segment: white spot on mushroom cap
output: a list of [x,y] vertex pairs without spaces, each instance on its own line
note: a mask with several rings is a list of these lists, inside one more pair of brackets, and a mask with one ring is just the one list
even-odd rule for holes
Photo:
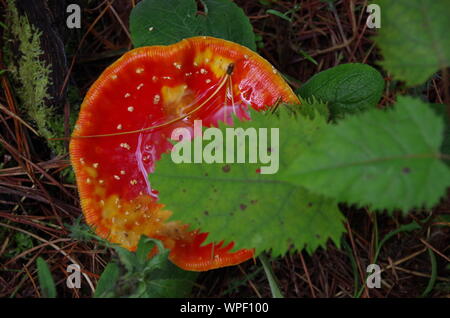
[[142,83],[137,86],[137,90],[139,90],[145,85]]
[[153,103],[156,104],[158,104],[159,103],[161,98],[160,95],[156,94],[153,99]]
[[126,109],[130,112],[133,112],[134,111],[134,107],[132,106],[130,106]]
[[115,178],[113,179],[120,180],[120,176],[116,175],[112,176]]
[[124,96],[124,98],[128,98],[132,95],[130,93],[126,93]]
[[137,68],[136,71],[137,74],[140,74],[144,72],[144,69],[142,68]]
[[120,146],[121,147],[125,149],[130,150],[131,148],[129,144],[125,143],[121,143]]
[[122,124],[118,124],[117,126],[117,130],[121,130],[123,128]]

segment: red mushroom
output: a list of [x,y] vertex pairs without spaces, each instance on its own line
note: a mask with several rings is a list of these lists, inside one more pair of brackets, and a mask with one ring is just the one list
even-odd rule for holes
[[202,271],[241,263],[253,256],[253,251],[244,249],[232,253],[233,242],[225,246],[221,243],[202,245],[208,234],[188,230],[187,226],[175,221],[165,222],[171,215],[157,199],[157,191],[153,191],[148,177],[162,153],[169,151],[173,145],[167,140],[175,127],[193,127],[194,119],[202,119],[205,125],[215,125],[217,121],[227,119],[234,113],[239,117],[245,116],[245,108],[249,105],[258,110],[264,109],[278,102],[300,103],[295,94],[269,63],[251,50],[231,42],[210,37],[193,37],[169,46],[142,47],[128,52],[106,70],[91,87],[84,100],[70,146],[71,161],[75,170],[82,208],[88,224],[92,225],[98,234],[131,250],[135,249],[140,236],[145,235],[162,240],[165,246],[171,250],[170,258],[176,265],[187,270]]

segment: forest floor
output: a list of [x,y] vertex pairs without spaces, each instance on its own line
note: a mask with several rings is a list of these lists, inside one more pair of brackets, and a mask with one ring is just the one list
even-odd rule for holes
[[[35,264],[36,258],[42,256],[47,260],[57,283],[59,297],[91,297],[91,291],[87,285],[79,290],[65,288],[66,268],[71,262],[65,255],[69,255],[80,264],[90,279],[95,282],[114,252],[93,242],[70,239],[70,226],[82,215],[67,152],[67,141],[63,142],[64,151],[57,155],[48,148],[45,140],[36,136],[20,122],[29,120],[21,113],[16,93],[17,85],[6,72],[0,75],[0,239],[0,297],[36,297],[40,295]],[[332,243],[310,255],[305,252],[297,252],[272,261],[272,265],[282,291],[286,297],[421,297],[450,297],[449,253],[450,229],[448,218],[450,214],[450,200],[447,198],[431,211],[416,211],[405,217],[399,214],[388,215],[371,213],[366,210],[342,206],[346,219],[346,231],[339,249]],[[328,1],[312,0],[301,1],[300,8],[295,7],[297,1],[277,1],[268,7],[270,1],[236,0],[251,20],[258,42],[258,52],[291,80],[290,84],[296,88],[318,72],[343,63],[367,63],[381,70],[374,62],[381,58],[371,38],[375,32],[366,27],[365,1],[338,0],[331,6]],[[69,137],[71,128],[70,117],[76,114],[83,97],[90,86],[105,68],[132,46],[127,28],[130,11],[134,4],[134,0],[83,1],[82,29],[69,32],[63,28],[56,28],[64,44],[65,54],[60,76],[53,77],[51,94],[58,95],[57,111],[62,115],[62,137]],[[261,264],[250,261],[237,266],[201,273],[193,292],[193,297],[271,297],[271,292]],[[379,108],[392,104],[397,95],[405,92],[427,97],[430,101],[443,102],[442,83],[434,78],[419,91],[412,92],[389,78],[389,74],[383,73],[387,84]],[[366,267],[373,262],[377,246],[387,237],[376,262],[383,268],[381,289],[370,289],[365,286]],[[291,13],[289,21],[267,12],[268,8]],[[64,14],[55,17],[54,26],[65,24]],[[8,1],[0,0],[0,15],[4,13]],[[4,69],[5,61],[0,53],[0,69]],[[403,226],[415,222],[418,226]],[[55,4],[50,10],[59,10]]]

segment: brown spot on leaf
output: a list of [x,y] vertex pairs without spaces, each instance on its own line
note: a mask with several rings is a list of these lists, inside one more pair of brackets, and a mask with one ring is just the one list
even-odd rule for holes
[[240,204],[240,208],[241,210],[245,210],[247,207],[248,206],[244,204]]
[[226,164],[228,165],[223,166],[222,169],[225,173],[226,173],[230,172],[231,168],[230,165]]
[[411,171],[412,170],[408,167],[404,167],[406,168],[403,168],[402,172],[405,174],[409,174]]

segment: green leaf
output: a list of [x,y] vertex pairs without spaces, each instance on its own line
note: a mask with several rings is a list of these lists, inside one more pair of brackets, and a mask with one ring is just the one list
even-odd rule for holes
[[[431,104],[431,106],[439,116],[441,116],[444,121],[445,126],[444,131],[444,139],[443,141],[440,149],[443,154],[450,155],[450,117],[447,111],[447,106],[443,104]],[[447,164],[450,165],[450,161],[446,161]]]
[[384,68],[393,74],[394,78],[404,81],[411,86],[423,83],[434,73],[440,69],[450,66],[450,38],[448,34],[450,27],[450,20],[448,16],[450,9],[450,2],[446,0],[425,1],[421,0],[381,0],[376,2],[381,8],[381,27],[375,41],[380,48],[384,59],[381,63]]
[[297,158],[285,175],[286,180],[305,187],[314,192],[333,197],[339,201],[361,205],[368,205],[374,209],[400,210],[407,211],[413,208],[425,207],[429,208],[436,204],[445,193],[446,188],[450,185],[450,172],[446,165],[440,160],[442,156],[439,151],[443,137],[443,121],[433,112],[429,106],[419,100],[408,97],[399,97],[394,109],[383,111],[374,109],[362,114],[344,119],[337,125],[331,125],[322,130],[321,138],[317,139],[310,149]]
[[195,0],[143,0],[133,9],[130,18],[130,27],[133,43],[135,47],[155,45],[169,45],[180,41],[185,38],[196,36],[206,35],[224,39],[235,42],[248,47],[253,50],[256,50],[255,38],[252,27],[248,19],[240,8],[230,0],[205,0],[201,2],[207,7],[203,15],[197,13],[198,9]]
[[105,268],[98,282],[95,292],[94,297],[97,298],[106,298],[114,296],[114,290],[119,279],[120,275],[120,270],[119,266],[115,263],[109,263]]
[[[255,173],[257,169],[266,165],[246,163],[221,163],[205,164],[173,163],[170,154],[165,154],[156,165],[156,171],[149,176],[153,186],[159,190],[160,200],[174,213],[172,218],[190,224],[192,228],[199,228],[210,233],[207,240],[218,242],[222,240],[235,242],[235,248],[256,248],[256,255],[265,250],[272,250],[272,255],[277,256],[285,253],[292,244],[298,249],[305,248],[311,252],[320,246],[324,246],[330,237],[337,245],[343,231],[342,216],[334,200],[313,193],[300,186],[294,185],[279,179],[280,173],[270,174]],[[272,116],[254,111],[250,112],[252,120],[243,122],[236,121],[235,125],[244,129],[251,128],[279,128],[279,146],[271,144],[272,153],[279,151],[279,172],[287,168],[302,151],[314,143],[319,131],[326,125],[326,120],[316,112],[314,116],[303,116],[301,112],[293,113],[287,108],[280,106],[277,114]],[[219,128],[223,135],[228,127],[220,122]],[[297,119],[291,118],[295,114]]]
[[144,264],[147,262],[148,256],[151,251],[155,245],[155,242],[160,242],[156,240],[149,238],[145,236],[141,236],[141,237],[138,243],[136,253],[136,257],[138,261],[140,264]]
[[208,15],[204,18],[205,24],[203,34],[231,41],[242,45],[256,51],[256,43],[255,36],[252,25],[242,9],[238,7],[235,3],[230,0],[204,0],[204,2],[208,8]]
[[38,257],[36,262],[37,266],[37,270],[38,276],[39,281],[42,294],[42,297],[47,298],[56,298],[57,293],[56,292],[56,287],[48,265],[45,260],[40,257]]
[[139,260],[136,256],[136,254],[120,246],[113,246],[114,249],[118,255],[121,263],[123,264],[127,271],[131,272],[139,268]]
[[165,252],[165,261],[158,264],[158,268],[151,271],[147,275],[150,279],[147,284],[147,297],[157,298],[166,297],[179,298],[188,297],[192,289],[194,282],[198,275],[196,272],[185,271],[181,269],[168,260],[168,251]]
[[[172,263],[169,259],[169,250],[164,248],[163,243],[155,239],[145,238],[146,242],[151,242],[157,245],[160,252],[148,260],[142,270],[144,277],[141,281],[140,288],[144,293],[146,298],[159,298],[164,297],[179,298],[189,296],[190,291],[197,276],[197,273],[183,270]],[[144,241],[142,237],[140,241]]]
[[[115,247],[118,254],[121,266],[114,263],[109,263],[100,279],[95,293],[95,297],[127,297],[131,298],[142,297],[149,298],[172,297],[188,297],[198,273],[185,271],[174,265],[169,259],[169,250],[164,248],[162,242],[141,235],[136,252],[132,252],[120,247]],[[148,258],[149,253],[155,245],[158,247],[158,253],[152,257]]]
[[375,107],[381,98],[384,87],[384,81],[379,72],[370,66],[365,64],[352,63],[350,64],[342,64],[319,73],[310,78],[304,85],[296,91],[303,98],[308,98],[315,97],[323,102],[327,102],[333,119],[343,117],[347,114],[351,114]]

